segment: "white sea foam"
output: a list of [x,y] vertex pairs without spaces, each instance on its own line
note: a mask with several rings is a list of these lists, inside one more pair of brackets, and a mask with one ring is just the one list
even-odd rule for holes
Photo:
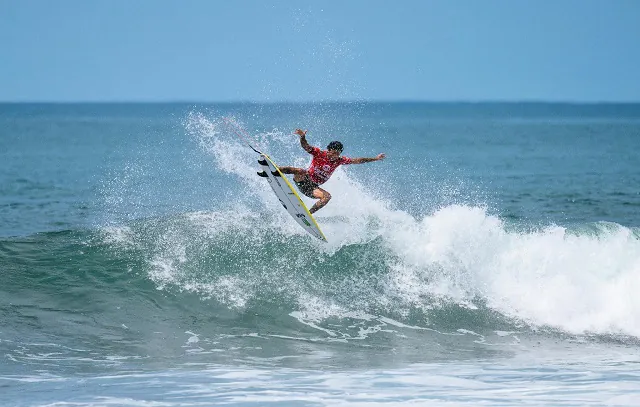
[[[41,389],[55,395],[39,406],[92,406],[101,405],[135,406],[270,405],[397,406],[426,405],[430,406],[525,405],[636,406],[638,397],[637,372],[637,356],[621,363],[605,364],[586,355],[568,355],[564,361],[519,358],[508,364],[492,361],[420,364],[402,368],[336,370],[326,369],[257,368],[249,366],[225,366],[213,365],[204,369],[175,369],[157,372],[121,373],[117,375],[57,379],[48,380],[39,376],[2,379],[18,382],[28,390]],[[69,401],[54,402],[56,391],[80,387],[87,389]],[[304,355],[307,359],[336,357],[328,352]],[[607,349],[593,349],[599,354],[606,353]],[[154,390],[141,393],[141,388]]]
[[132,236],[132,231],[130,227],[126,226],[107,226],[101,229],[103,242],[107,244],[119,245],[128,246],[133,245]]
[[478,296],[486,300],[488,306],[506,315],[522,319],[534,325],[548,325],[572,332],[617,333],[640,336],[640,300],[635,294],[640,288],[640,243],[631,230],[620,226],[615,230],[606,230],[596,235],[576,235],[559,226],[550,226],[543,230],[528,232],[508,231],[501,220],[482,209],[462,206],[450,206],[426,217],[416,224],[390,230],[385,241],[398,257],[393,266],[396,284],[395,293],[412,301],[423,290],[465,302]]

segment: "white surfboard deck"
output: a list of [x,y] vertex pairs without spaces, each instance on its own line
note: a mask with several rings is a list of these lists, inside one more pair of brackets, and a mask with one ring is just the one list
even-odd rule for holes
[[321,240],[327,242],[326,238],[320,229],[316,221],[292,186],[288,179],[282,174],[276,164],[266,154],[262,153],[258,162],[261,166],[261,170],[258,174],[266,178],[278,199],[285,209],[303,229],[313,236]]

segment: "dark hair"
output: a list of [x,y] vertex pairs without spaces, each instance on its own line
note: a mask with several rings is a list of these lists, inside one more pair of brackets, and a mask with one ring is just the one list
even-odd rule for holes
[[337,150],[338,152],[342,152],[343,150],[343,144],[339,141],[333,141],[329,143],[327,147],[327,150]]

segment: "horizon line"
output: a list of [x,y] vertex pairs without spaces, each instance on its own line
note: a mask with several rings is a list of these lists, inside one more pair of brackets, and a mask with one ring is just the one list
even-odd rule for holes
[[636,101],[622,100],[608,100],[596,101],[528,99],[509,99],[457,100],[415,99],[393,99],[334,99],[312,100],[268,100],[264,101],[248,100],[182,100],[178,99],[172,100],[0,100],[0,104],[96,104],[217,104],[221,105],[228,104],[261,104],[266,105],[289,104],[295,105],[314,104],[358,104],[362,103],[381,104],[385,103],[398,104],[521,104],[591,105],[629,105],[640,104],[640,99]]

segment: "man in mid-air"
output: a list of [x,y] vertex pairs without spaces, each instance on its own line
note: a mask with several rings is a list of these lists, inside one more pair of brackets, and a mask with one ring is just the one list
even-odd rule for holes
[[343,146],[341,142],[337,141],[330,142],[326,150],[322,150],[309,144],[306,139],[306,132],[298,128],[295,133],[300,136],[300,143],[303,149],[313,156],[311,164],[308,169],[286,166],[280,167],[280,171],[285,174],[294,174],[294,181],[300,191],[305,195],[318,200],[310,209],[310,213],[314,213],[326,205],[332,197],[329,192],[319,187],[329,179],[332,174],[340,165],[359,164],[376,161],[383,160],[385,156],[384,152],[373,158],[351,158],[339,155],[343,152]]

